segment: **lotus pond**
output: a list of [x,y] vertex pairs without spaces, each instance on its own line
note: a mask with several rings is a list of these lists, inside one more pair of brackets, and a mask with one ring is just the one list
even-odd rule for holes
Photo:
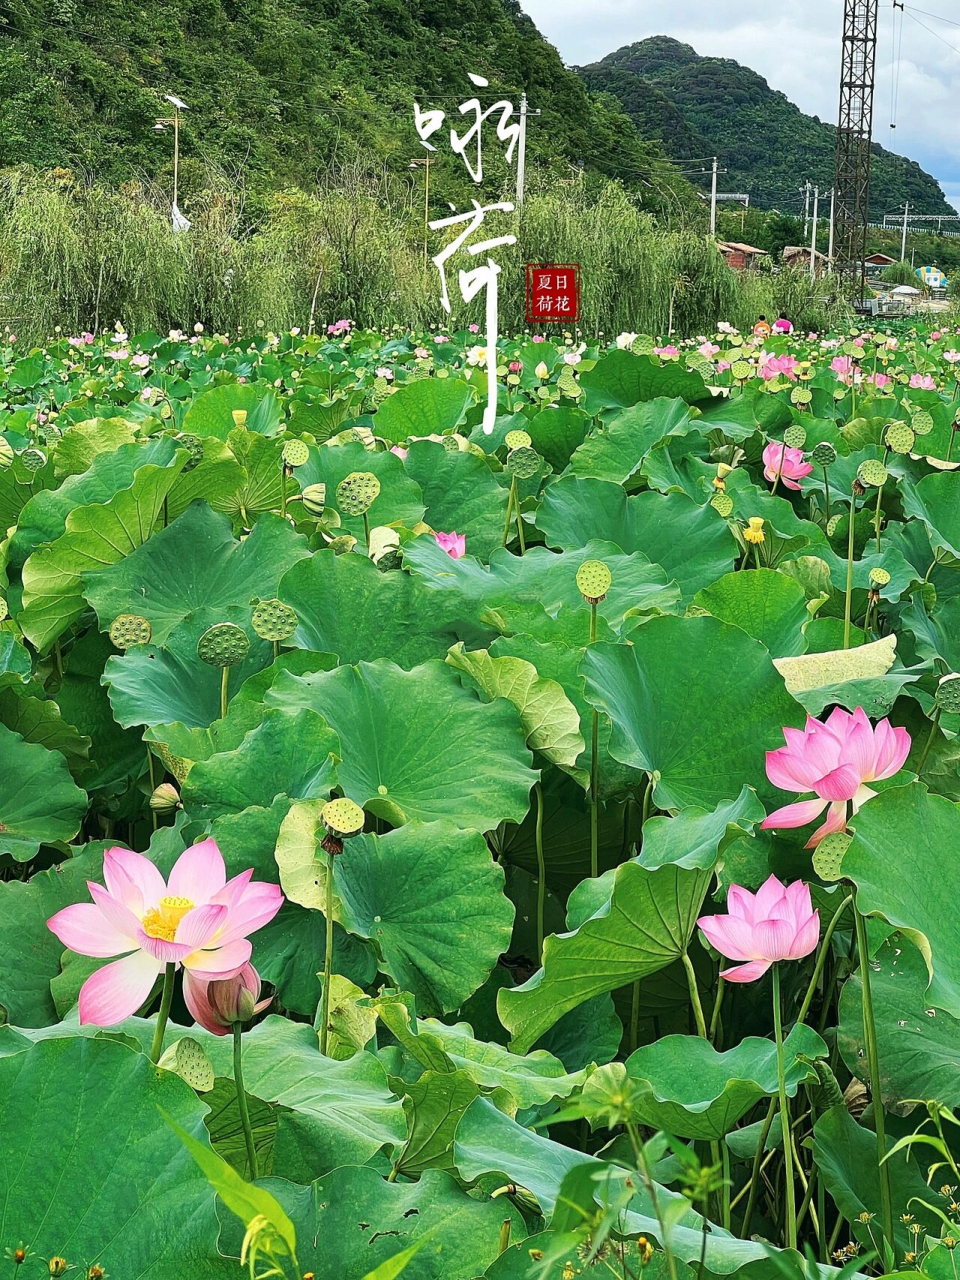
[[762,347],[728,327],[682,343],[524,334],[499,344],[499,415],[491,435],[481,429],[489,354],[475,332],[372,333],[340,321],[322,335],[85,334],[25,352],[8,333],[0,344],[0,1171],[0,1276],[131,1279],[544,1280],[921,1274],[956,1280],[960,1216],[960,596],[960,334],[952,330],[775,338]]

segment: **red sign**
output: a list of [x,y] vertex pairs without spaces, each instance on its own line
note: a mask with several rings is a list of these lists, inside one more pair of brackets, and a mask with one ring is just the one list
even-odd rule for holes
[[535,324],[544,322],[573,323],[579,320],[580,310],[580,264],[526,264],[526,318],[528,323]]

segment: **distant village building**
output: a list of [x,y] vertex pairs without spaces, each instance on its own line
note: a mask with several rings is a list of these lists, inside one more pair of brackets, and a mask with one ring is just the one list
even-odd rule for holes
[[753,270],[757,264],[757,258],[769,256],[766,251],[746,243],[734,242],[718,242],[718,247],[729,267],[739,271],[746,271]]
[[897,260],[890,256],[881,252],[877,252],[867,256],[864,260],[865,273],[867,277],[876,277],[887,267],[894,264]]
[[[782,253],[782,261],[785,266],[801,268],[808,270],[810,265],[811,250],[809,246],[786,246]],[[829,268],[829,259],[827,255],[814,249],[815,274],[821,277]]]

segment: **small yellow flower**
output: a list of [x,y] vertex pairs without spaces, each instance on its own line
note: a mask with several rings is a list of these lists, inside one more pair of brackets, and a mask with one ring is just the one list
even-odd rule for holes
[[762,544],[765,540],[765,535],[763,531],[764,519],[759,517],[750,517],[748,520],[748,526],[743,532],[744,539],[749,543],[758,544]]
[[913,1214],[905,1213],[900,1216],[900,1221],[905,1224],[913,1221]]
[[637,1246],[641,1261],[641,1266],[647,1266],[653,1257],[653,1248],[650,1242],[646,1237],[641,1235],[637,1241]]
[[858,1220],[860,1223],[865,1224],[869,1223],[875,1216],[875,1214],[865,1211],[859,1215]]

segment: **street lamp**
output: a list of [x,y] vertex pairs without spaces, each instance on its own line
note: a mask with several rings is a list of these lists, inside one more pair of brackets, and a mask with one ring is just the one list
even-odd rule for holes
[[419,166],[424,166],[425,170],[424,217],[424,231],[423,252],[424,266],[426,270],[428,255],[429,206],[430,170],[431,156],[412,159],[409,163],[409,169],[415,171]]
[[179,124],[181,111],[189,110],[188,105],[175,94],[164,94],[164,100],[172,105],[173,109],[172,117],[158,119],[153,129],[158,132],[165,131],[165,127],[172,124],[174,133],[172,223],[174,231],[188,230],[191,224],[180,212],[178,205],[179,138]]

